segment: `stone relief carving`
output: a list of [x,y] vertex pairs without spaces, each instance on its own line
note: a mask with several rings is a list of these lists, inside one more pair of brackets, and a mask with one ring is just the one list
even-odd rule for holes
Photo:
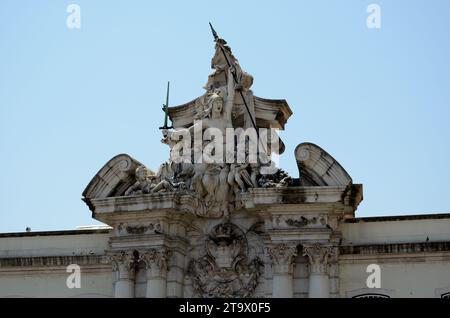
[[276,187],[278,188],[290,186],[292,183],[292,179],[284,170],[280,169],[279,169],[273,174],[265,175],[261,175],[261,176],[257,182],[259,187],[266,188]]
[[272,228],[277,229],[283,229],[292,227],[299,228],[327,228],[332,229],[328,223],[330,218],[325,214],[320,214],[316,216],[308,215],[292,216],[274,215],[271,222],[272,224]]
[[[200,217],[213,218],[224,218],[224,222],[229,220],[230,214],[243,206],[241,194],[251,188],[262,187],[286,187],[292,184],[292,180],[285,171],[279,170],[274,174],[266,175],[261,173],[262,167],[274,165],[269,156],[269,150],[261,155],[264,159],[262,163],[260,158],[254,162],[238,162],[234,159],[231,163],[227,158],[237,158],[238,151],[235,146],[234,149],[226,149],[223,154],[223,163],[174,163],[171,156],[168,162],[163,163],[156,174],[152,173],[144,166],[138,167],[135,172],[136,182],[124,192],[126,196],[158,193],[159,192],[174,192],[178,194],[191,194],[194,198],[192,202],[192,207],[186,208],[192,213]],[[204,140],[198,143],[194,142],[195,131],[203,132],[208,128],[216,128],[225,137],[227,128],[250,128],[255,120],[255,112],[253,98],[253,94],[250,89],[253,82],[253,77],[242,70],[237,60],[232,53],[231,49],[223,39],[218,38],[216,42],[216,51],[211,63],[213,71],[205,85],[206,93],[195,102],[195,114],[189,119],[190,124],[175,130],[162,129],[163,142],[169,146],[171,155],[178,145],[176,143],[182,131],[189,131],[192,146],[191,153],[186,154],[194,159],[199,154],[207,152],[208,140]],[[239,123],[233,122],[233,114],[244,114],[244,121]],[[247,111],[243,106],[244,98],[247,104]],[[250,141],[246,140],[247,148],[250,148]],[[240,138],[240,132],[236,137]]]
[[126,190],[125,194],[126,196],[133,195],[137,195],[153,193],[161,191],[173,191],[174,187],[169,181],[165,180],[161,180],[161,178],[154,174],[151,174],[148,169],[144,166],[140,166],[135,170],[136,182],[131,187]]
[[310,223],[314,223],[316,222],[316,218],[311,219],[313,220],[308,220],[308,219],[302,216],[301,216],[299,220],[293,219],[288,219],[286,220],[286,224],[293,227],[304,227]]
[[261,187],[286,187],[290,185],[292,179],[283,172],[272,175],[260,175],[259,165],[246,163],[240,164],[235,163],[229,164],[212,164],[200,163],[196,164],[184,163],[180,164],[170,163],[164,163],[158,174],[151,174],[147,168],[141,166],[136,169],[136,182],[124,192],[126,196],[149,194],[160,192],[175,192],[179,194],[191,194],[194,199],[190,211],[200,217],[219,218],[223,217],[228,220],[231,212],[242,207],[241,194],[250,188]]
[[136,224],[121,223],[115,228],[116,235],[120,236],[132,234],[131,235],[154,234],[161,234],[162,230],[161,225],[159,221],[153,222],[155,223],[141,224],[142,223]]
[[213,228],[208,236],[205,245],[205,254],[201,257],[197,259],[192,259],[189,265],[188,271],[196,296],[203,297],[251,297],[258,284],[258,279],[262,272],[262,261],[257,257],[250,260],[248,257],[248,250],[247,241],[245,235],[236,225],[229,223],[222,223]]
[[[328,217],[325,215],[320,214],[317,216],[304,216],[288,218],[283,218],[283,220],[287,226],[300,228],[305,227],[327,227],[328,222],[327,221]],[[281,221],[278,221],[278,225],[280,225]]]

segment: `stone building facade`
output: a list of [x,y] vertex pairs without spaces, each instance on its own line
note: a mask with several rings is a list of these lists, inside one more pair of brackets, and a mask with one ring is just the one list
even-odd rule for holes
[[[292,112],[286,101],[265,99],[255,96],[251,90],[253,77],[242,70],[226,42],[215,34],[216,50],[211,63],[213,70],[205,86],[205,94],[184,105],[164,108],[174,127],[162,126],[163,142],[169,146],[170,159],[153,172],[131,156],[122,154],[111,159],[96,174],[83,192],[83,199],[95,218],[108,226],[98,228],[83,228],[71,231],[12,233],[0,234],[0,297],[240,297],[323,297],[450,297],[450,214],[414,216],[355,218],[355,212],[363,197],[362,184],[356,184],[340,164],[326,151],[311,143],[300,143],[294,153],[300,174],[294,177],[275,167],[270,159],[272,153],[282,153],[285,147],[276,134],[265,140],[256,142],[263,156],[254,161],[250,160],[251,138],[243,138],[244,149],[234,145],[246,129],[283,129]],[[174,153],[186,155],[191,159],[208,148],[208,143],[226,136],[228,128],[233,130],[233,146],[225,150],[222,156],[234,160],[221,162],[176,162]],[[70,264],[79,269],[80,284],[74,286],[67,283],[72,274]],[[204,134],[211,128],[216,128],[214,138],[205,139]],[[202,135],[199,145],[194,139],[196,131]],[[236,158],[243,152],[245,161],[239,162]],[[217,144],[210,156],[218,154]],[[194,133],[187,140],[184,133]]]

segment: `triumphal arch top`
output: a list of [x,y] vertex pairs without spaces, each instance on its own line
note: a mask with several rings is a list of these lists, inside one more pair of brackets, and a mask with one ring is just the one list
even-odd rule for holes
[[[164,110],[167,119],[161,128],[162,140],[167,146],[168,159],[155,171],[125,153],[114,157],[101,168],[83,192],[83,197],[94,218],[114,228],[106,251],[113,275],[114,297],[292,297],[295,291],[314,297],[336,296],[339,292],[339,251],[342,235],[340,226],[345,219],[353,218],[355,210],[362,199],[362,186],[354,183],[340,164],[321,148],[311,143],[300,143],[294,151],[300,174],[291,176],[277,166],[275,157],[284,152],[284,144],[275,132],[284,128],[292,112],[286,101],[258,97],[252,92],[253,77],[242,69],[228,44],[212,29],[215,41],[215,52],[211,62],[212,72],[204,85],[205,93],[184,105],[169,107],[167,101]],[[169,128],[167,118],[173,123]]]

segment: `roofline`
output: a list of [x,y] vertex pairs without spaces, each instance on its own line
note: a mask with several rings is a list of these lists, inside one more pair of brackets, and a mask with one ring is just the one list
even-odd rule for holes
[[352,245],[345,245],[339,247],[339,253],[344,256],[347,255],[363,254],[377,257],[383,254],[403,254],[407,253],[412,255],[426,252],[446,252],[450,251],[450,241],[439,241],[435,242],[414,242],[398,243],[376,244]]
[[[350,219],[346,219],[345,223],[373,222],[399,221],[414,220],[437,219],[450,219],[450,213],[440,213],[436,214],[428,214],[408,215],[386,216],[363,217]],[[77,230],[68,230],[46,231],[22,232],[0,233],[0,238],[7,237],[22,237],[45,236],[77,235],[96,234],[105,234],[110,233],[111,229],[81,229]]]
[[436,214],[427,214],[405,215],[398,215],[384,216],[362,217],[350,219],[345,220],[345,223],[349,223],[370,222],[376,222],[399,221],[416,220],[437,219],[450,219],[450,213],[438,213]]
[[69,230],[47,231],[24,232],[22,232],[0,233],[0,238],[11,237],[23,237],[44,236],[54,236],[71,235],[75,235],[98,234],[105,234],[110,233],[111,229],[82,229],[78,230]]

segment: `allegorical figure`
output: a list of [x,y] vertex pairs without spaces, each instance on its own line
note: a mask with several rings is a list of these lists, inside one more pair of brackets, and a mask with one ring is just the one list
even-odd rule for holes
[[[180,115],[185,121],[174,123],[175,127],[168,126],[169,109],[168,104],[169,84],[167,91],[164,126],[160,127],[163,137],[162,142],[170,147],[170,160],[158,170],[156,176],[141,177],[127,192],[128,196],[132,193],[149,193],[171,189],[180,190],[193,195],[194,212],[197,216],[229,219],[232,212],[242,207],[242,193],[259,186],[276,187],[279,180],[274,181],[270,177],[259,180],[271,162],[266,149],[260,150],[259,155],[265,154],[268,160],[259,160],[260,155],[255,162],[250,162],[250,149],[259,147],[258,141],[248,140],[242,134],[249,128],[257,129],[255,113],[254,97],[251,88],[254,78],[242,69],[225,40],[221,39],[211,26],[216,45],[211,64],[213,71],[205,85],[206,93],[189,105],[189,113]],[[235,146],[236,140],[245,143],[245,158],[244,162],[237,160],[238,154],[242,155],[242,150]],[[234,131],[233,145],[227,145],[227,129],[240,128]],[[282,181],[280,187],[288,184],[288,179]]]
[[223,135],[225,136],[226,128],[233,128],[231,115],[235,97],[235,85],[232,78],[231,70],[228,68],[228,81],[226,82],[226,86],[220,89],[211,89],[205,96],[205,100],[201,108],[197,110],[197,121],[188,129],[193,134],[195,127],[201,125],[202,131],[208,128],[216,128],[221,130]]
[[170,182],[166,180],[161,180],[155,175],[150,173],[148,169],[144,166],[140,166],[135,170],[136,181],[125,193],[126,196],[133,195],[147,194],[157,192],[163,190],[172,191],[174,188]]

